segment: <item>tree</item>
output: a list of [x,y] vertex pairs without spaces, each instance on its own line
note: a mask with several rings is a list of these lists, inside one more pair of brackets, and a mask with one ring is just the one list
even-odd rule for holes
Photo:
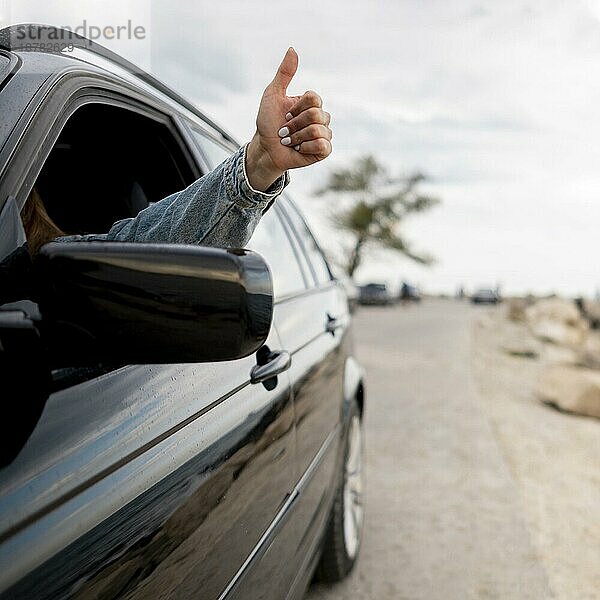
[[417,187],[427,178],[421,173],[415,173],[406,178],[391,178],[386,169],[370,155],[357,160],[353,166],[332,171],[325,187],[317,191],[318,195],[332,194],[351,195],[352,205],[333,212],[331,217],[334,224],[354,237],[353,243],[346,266],[347,273],[351,278],[361,261],[365,247],[371,244],[399,252],[413,260],[422,264],[430,264],[434,261],[431,256],[418,254],[412,251],[409,244],[398,231],[400,223],[408,214],[422,212],[440,203],[438,199],[419,193]]

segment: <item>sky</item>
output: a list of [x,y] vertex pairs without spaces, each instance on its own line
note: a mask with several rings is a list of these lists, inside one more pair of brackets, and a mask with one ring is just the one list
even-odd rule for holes
[[144,40],[100,41],[145,67],[211,115],[241,142],[252,136],[259,98],[289,44],[296,47],[301,64],[289,92],[296,95],[313,88],[323,96],[325,108],[332,114],[334,154],[320,165],[292,173],[291,191],[333,258],[343,259],[346,242],[328,222],[339,199],[313,195],[334,168],[349,166],[357,157],[372,154],[398,176],[421,170],[430,177],[422,190],[442,199],[438,208],[404,221],[400,230],[416,249],[436,256],[434,266],[422,267],[397,254],[370,248],[356,276],[357,282],[382,281],[394,285],[404,278],[431,292],[454,292],[460,284],[470,289],[483,285],[499,285],[505,293],[551,293],[594,295],[600,283],[600,0],[424,0],[355,1],[327,0],[286,3],[268,0],[178,1],[107,0],[101,3],[67,0],[0,0],[0,16],[13,22],[35,21],[77,27],[85,18],[89,24],[117,24],[131,19],[149,32]]

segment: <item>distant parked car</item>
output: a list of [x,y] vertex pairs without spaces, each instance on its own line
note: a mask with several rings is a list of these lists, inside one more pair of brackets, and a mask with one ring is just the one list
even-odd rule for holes
[[360,290],[359,300],[361,305],[388,305],[391,301],[391,297],[387,289],[386,284],[380,283],[370,283],[361,287]]
[[401,286],[399,296],[399,300],[405,303],[408,302],[420,302],[422,298],[420,290],[416,287],[405,282]]
[[500,302],[500,298],[498,294],[495,290],[488,288],[479,288],[471,297],[471,302],[474,304],[496,304]]

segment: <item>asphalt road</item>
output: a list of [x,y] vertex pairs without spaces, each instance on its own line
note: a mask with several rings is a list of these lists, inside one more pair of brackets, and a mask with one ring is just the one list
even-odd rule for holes
[[544,569],[535,552],[525,522],[522,500],[480,399],[475,391],[471,370],[471,328],[474,316],[482,309],[450,300],[425,300],[421,306],[359,309],[355,321],[357,353],[366,370],[367,485],[365,531],[359,562],[349,579],[335,586],[313,585],[307,600],[468,599],[473,598],[540,599],[552,597]]

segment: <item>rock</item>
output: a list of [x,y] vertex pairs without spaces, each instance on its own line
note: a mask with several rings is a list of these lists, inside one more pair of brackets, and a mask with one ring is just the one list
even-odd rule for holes
[[505,354],[514,357],[520,358],[537,359],[546,345],[533,337],[527,327],[520,323],[509,322],[499,319],[497,315],[494,322],[494,329],[498,342],[498,349]]
[[580,354],[572,348],[550,344],[545,344],[541,355],[544,363],[551,365],[559,364],[568,365],[578,365],[582,364]]
[[543,341],[572,348],[580,346],[585,341],[585,329],[572,327],[566,325],[562,323],[548,320],[541,320],[531,325],[531,331],[536,337]]
[[536,392],[539,398],[544,402],[555,406],[562,410],[581,415],[600,418],[600,373],[589,369],[567,366],[552,366],[542,373],[537,385]]
[[532,333],[541,340],[569,347],[577,347],[584,343],[588,329],[588,325],[573,302],[558,298],[550,298],[539,301],[525,310],[526,319]]
[[544,345],[530,336],[525,328],[521,328],[511,330],[506,328],[503,342],[500,349],[506,354],[514,357],[535,359],[539,357]]
[[582,321],[581,315],[575,303],[569,300],[558,298],[546,298],[538,301],[532,305],[526,308],[525,312],[528,322],[533,323],[545,320],[562,323],[572,327],[579,327]]
[[585,341],[579,353],[579,362],[584,366],[594,369],[600,369],[600,333],[597,331],[590,331],[587,336]]

